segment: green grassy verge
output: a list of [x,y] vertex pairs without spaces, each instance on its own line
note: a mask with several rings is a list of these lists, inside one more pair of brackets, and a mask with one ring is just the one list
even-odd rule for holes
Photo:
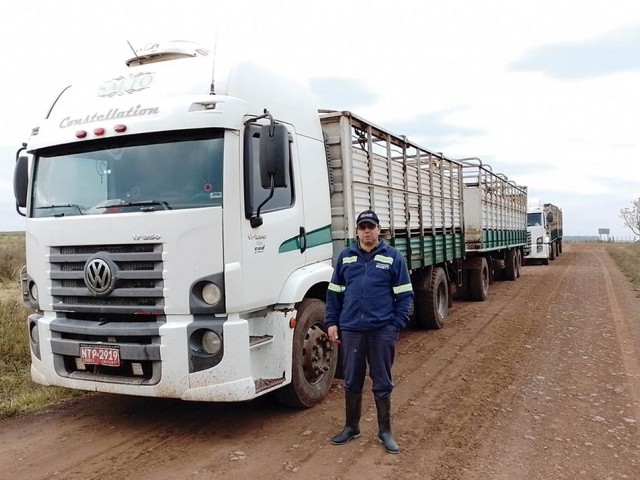
[[626,244],[617,244],[607,247],[607,252],[614,261],[618,267],[625,275],[629,280],[635,292],[640,293],[640,243],[628,243]]
[[25,262],[24,247],[24,234],[0,234],[0,419],[23,413],[37,411],[55,404],[63,400],[83,394],[72,390],[53,387],[44,387],[34,383],[30,377],[30,354],[26,319],[31,312],[23,306],[19,286],[19,272]]

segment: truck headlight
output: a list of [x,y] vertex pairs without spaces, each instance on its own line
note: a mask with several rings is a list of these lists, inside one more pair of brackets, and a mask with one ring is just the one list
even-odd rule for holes
[[38,289],[36,283],[32,281],[30,284],[29,288],[29,292],[32,299],[34,303],[38,304]]
[[200,314],[213,314],[224,313],[225,305],[225,281],[223,272],[218,273],[195,279],[190,288],[189,301],[190,313],[195,315]]
[[220,288],[214,283],[210,282],[205,282],[202,287],[201,293],[203,301],[209,305],[216,305],[220,301],[222,297],[222,293]]
[[32,322],[30,325],[29,333],[32,343],[37,344],[39,343],[39,339],[38,324],[37,322]]
[[206,353],[210,355],[215,355],[219,353],[221,349],[222,345],[222,341],[219,335],[215,332],[211,330],[206,330],[203,334],[201,338],[201,344],[202,350]]

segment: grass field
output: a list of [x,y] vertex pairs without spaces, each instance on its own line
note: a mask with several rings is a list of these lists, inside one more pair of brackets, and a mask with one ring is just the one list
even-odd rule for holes
[[24,234],[0,234],[0,419],[17,414],[39,410],[64,399],[79,395],[79,392],[58,388],[44,387],[32,382],[30,376],[30,355],[28,342],[26,318],[31,312],[23,306],[19,285],[19,272],[25,262]]
[[640,243],[627,243],[625,244],[613,244],[607,248],[607,252],[621,270],[629,280],[636,293],[640,293]]

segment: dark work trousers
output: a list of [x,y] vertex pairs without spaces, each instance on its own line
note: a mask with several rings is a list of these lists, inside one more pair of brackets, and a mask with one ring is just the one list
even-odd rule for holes
[[394,325],[390,324],[379,329],[363,331],[340,331],[345,392],[358,393],[362,392],[368,363],[369,372],[373,385],[372,391],[376,396],[385,398],[390,396],[393,386],[391,371],[394,360],[396,344],[399,337],[399,330]]

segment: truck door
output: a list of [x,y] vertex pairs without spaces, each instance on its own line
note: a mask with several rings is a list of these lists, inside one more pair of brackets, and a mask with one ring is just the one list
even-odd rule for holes
[[261,209],[260,215],[262,224],[252,227],[250,219],[256,216],[258,206],[269,196],[271,190],[262,186],[259,168],[259,149],[260,127],[250,124],[246,126],[244,142],[244,186],[245,220],[242,224],[243,304],[245,309],[264,306],[276,303],[286,280],[294,271],[305,264],[305,234],[302,195],[296,196],[300,183],[300,174],[298,170],[296,137],[290,126],[289,156],[290,160],[287,186],[274,189],[273,196]]

